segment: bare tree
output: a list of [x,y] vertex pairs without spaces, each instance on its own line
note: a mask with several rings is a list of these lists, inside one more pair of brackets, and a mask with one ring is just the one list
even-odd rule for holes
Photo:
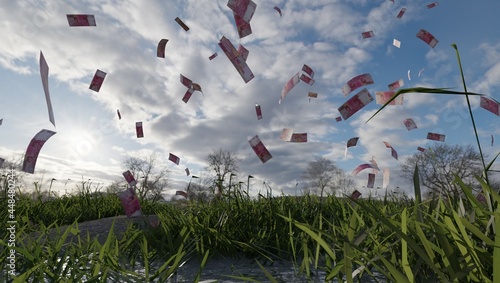
[[238,170],[238,160],[236,157],[235,153],[227,150],[219,149],[220,150],[215,150],[207,156],[208,165],[207,169],[215,174],[216,179],[213,179],[216,184],[218,189],[218,193],[222,193],[224,186],[224,182],[228,174],[236,173]]
[[144,159],[133,157],[126,158],[124,162],[124,166],[129,169],[137,181],[136,192],[140,200],[147,198],[153,201],[159,200],[163,191],[167,188],[168,182],[168,176],[170,172],[167,168],[161,167],[158,163],[156,154],[154,153]]
[[462,193],[459,186],[453,183],[456,174],[465,184],[470,186],[474,189],[479,189],[476,176],[481,176],[482,168],[481,155],[470,145],[465,146],[461,145],[437,144],[427,149],[425,152],[419,152],[405,159],[401,166],[402,176],[412,181],[415,166],[418,165],[421,184],[435,193],[448,193],[452,196],[460,196]]
[[320,157],[313,161],[309,162],[307,167],[302,176],[302,178],[306,181],[305,184],[304,191],[309,192],[318,193],[319,191],[321,198],[323,195],[325,190],[329,193],[334,194],[348,185],[347,179],[343,170],[337,167],[334,161]]

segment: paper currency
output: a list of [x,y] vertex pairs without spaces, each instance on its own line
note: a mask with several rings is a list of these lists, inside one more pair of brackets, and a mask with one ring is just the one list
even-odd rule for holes
[[491,135],[491,146],[495,145],[494,144],[494,137],[495,136]]
[[397,160],[398,160],[398,155],[396,150],[392,147],[391,148],[391,156]]
[[444,142],[445,140],[445,135],[434,133],[429,132],[427,135],[427,139],[432,140]]
[[412,118],[408,118],[403,121],[408,131],[415,129],[417,129],[417,125],[416,124]]
[[0,119],[0,125],[2,125],[3,121],[3,119],[4,118]]
[[216,52],[214,53],[210,56],[209,55],[209,60],[213,60],[214,58],[218,56],[218,55]]
[[41,50],[40,52],[40,57],[39,62],[40,72],[42,83],[43,88],[45,95],[47,107],[48,108],[49,120],[54,126],[55,128],[55,122],[52,105],[51,106],[50,92],[49,94],[48,78],[49,68],[47,63]]
[[367,32],[362,32],[362,36],[364,39],[373,37],[374,35],[373,31],[365,31]]
[[283,88],[281,94],[279,101],[280,104],[285,97],[291,90],[294,86],[298,84],[300,80],[299,75],[299,73],[297,73],[291,78],[290,78]]
[[349,139],[346,145],[347,148],[351,147],[356,146],[359,139],[359,137],[354,137],[350,139]]
[[4,158],[0,158],[0,168],[2,168],[5,161],[5,159]]
[[186,32],[187,30],[188,32],[189,28],[180,18],[176,17],[175,20]]
[[390,177],[390,171],[388,169],[384,169],[383,174],[383,183],[382,187],[383,189],[387,189],[388,185],[389,185]]
[[373,97],[370,94],[366,88],[365,88],[352,97],[346,102],[341,106],[338,109],[343,119],[346,120],[354,114],[360,110],[372,101],[373,101]]
[[41,149],[46,141],[56,133],[56,132],[44,129],[35,135],[28,145],[24,158],[23,164],[22,171],[33,174],[38,156]]
[[352,176],[356,176],[359,172],[365,169],[371,168],[372,169],[377,169],[377,170],[379,169],[372,165],[373,164],[364,163],[366,164],[362,164],[356,167],[351,174]]
[[192,95],[194,90],[192,89],[188,89],[182,99],[183,102],[187,103]]
[[307,133],[293,133],[291,137],[290,142],[296,142],[298,143],[307,142]]
[[315,73],[314,72],[308,65],[304,64],[302,68],[302,72],[303,71],[311,78],[313,78]]
[[249,53],[249,52],[243,45],[239,44],[238,47],[237,51],[240,56],[246,61],[248,57]]
[[419,147],[417,147],[417,151],[418,150],[421,152],[425,152],[425,148]]
[[342,121],[342,117],[338,116],[340,117],[336,117],[335,120],[338,122]]
[[180,159],[180,158],[175,155],[171,153],[169,153],[169,161],[171,161],[177,165],[179,165]]
[[245,22],[249,23],[253,16],[255,12],[257,4],[250,0],[229,0],[227,4],[227,5],[233,12],[235,14],[242,18]]
[[[376,104],[383,105],[388,101],[394,96],[395,92],[391,91],[387,91],[389,92],[375,92],[376,98]],[[388,105],[402,105],[404,96],[405,95],[401,94],[400,95],[390,102]]]
[[397,17],[399,19],[401,19],[404,14],[406,10],[406,8],[402,8],[398,14]]
[[374,157],[372,155],[372,160],[371,158],[370,162],[372,165],[373,167],[373,171],[372,169],[373,174],[378,174],[376,173],[380,170],[376,161]]
[[481,96],[480,101],[480,107],[498,116],[500,116],[500,104],[494,100],[490,98],[483,96]]
[[250,23],[245,21],[239,16],[235,14],[234,15],[235,22],[240,39],[252,34],[252,31]]
[[100,89],[106,76],[106,73],[98,69],[97,69],[95,74],[93,78],[89,87],[89,89],[93,90],[94,91],[99,92]]
[[131,187],[135,186],[137,183],[133,175],[130,171],[131,170],[128,170],[122,173],[122,174],[127,182]]
[[135,192],[133,188],[129,187],[119,195],[119,198],[124,208],[125,214],[126,214],[128,218],[133,217],[141,216],[143,214],[142,213],[138,197]]
[[309,92],[308,95],[309,98],[317,98],[318,94],[318,93],[313,92]]
[[289,128],[284,128],[281,133],[280,136],[280,140],[285,141],[290,141],[292,137],[293,133],[293,129]]
[[189,176],[190,174],[190,170],[187,168],[185,168],[186,175]]
[[78,14],[66,14],[69,25],[70,26],[96,26],[95,18],[94,15]]
[[142,138],[144,137],[143,133],[143,129],[142,122],[136,122],[136,134],[137,138]]
[[408,80],[411,80],[410,71],[412,70],[408,70],[407,74]]
[[258,120],[262,119],[262,115],[261,106],[257,104],[256,105],[255,107],[256,113]]
[[306,83],[312,86],[314,83],[316,81],[311,78],[303,74],[300,76],[300,80],[301,80]]
[[395,39],[393,39],[393,44],[395,47],[400,48],[401,46],[401,42],[399,40]]
[[223,36],[218,44],[236,69],[245,82],[247,83],[254,78],[254,75],[246,63],[246,62],[239,54],[232,44],[227,38]]
[[353,91],[362,86],[363,86],[375,83],[374,82],[370,74],[362,74],[353,78],[346,83],[342,88],[342,89],[344,96],[348,95]]
[[393,91],[403,86],[404,86],[404,82],[403,79],[399,79],[399,80],[392,83],[388,85],[390,91]]
[[432,48],[433,48],[437,45],[438,41],[432,34],[427,31],[423,29],[421,29],[416,35],[416,37],[420,39],[426,43]]
[[117,109],[117,114],[120,121],[121,119],[121,114],[119,110],[120,109]]
[[282,13],[280,8],[276,6],[274,6],[274,8],[279,14],[281,18],[282,14]]
[[201,87],[200,85],[196,83],[192,83],[192,88],[193,90],[203,92]]
[[161,58],[165,58],[165,51],[166,45],[168,41],[168,39],[161,39],[158,44],[157,49],[157,57]]
[[420,71],[419,69],[418,76],[419,77],[420,77],[422,72],[424,69],[423,67]]
[[249,143],[252,148],[263,164],[272,158],[272,156],[265,146],[261,141],[258,136],[258,134],[251,139],[250,138]]
[[387,148],[391,148],[392,147],[388,142],[384,141],[383,142],[386,147]]
[[361,192],[360,192],[357,190],[356,190],[352,193],[351,198],[355,200],[360,199],[358,198],[362,195]]
[[193,84],[191,80],[181,74],[180,75],[180,82],[185,86],[190,89],[192,88],[192,84]]
[[367,188],[373,188],[374,186],[375,178],[375,174],[371,173],[369,173],[368,176]]
[[188,198],[188,194],[186,192],[182,191],[176,191],[176,194],[174,195],[178,196],[182,196],[187,199]]
[[428,4],[427,7],[429,9],[433,8],[437,6],[438,6],[438,2],[433,2],[435,3]]

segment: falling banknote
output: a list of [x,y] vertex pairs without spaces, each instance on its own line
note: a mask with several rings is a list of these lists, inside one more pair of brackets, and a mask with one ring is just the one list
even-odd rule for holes
[[423,29],[422,29],[416,34],[416,38],[417,37],[426,43],[432,48],[433,48],[437,45],[438,41],[432,34],[427,31]]
[[279,101],[280,104],[285,97],[291,90],[294,86],[298,84],[300,80],[299,75],[299,73],[297,73],[291,78],[290,78],[283,88],[281,94]]
[[171,153],[169,153],[169,160],[176,164],[177,165],[179,165],[180,159],[180,158],[175,155]]
[[136,134],[137,138],[142,138],[144,137],[143,130],[142,122],[136,122]]
[[290,142],[295,142],[300,143],[307,142],[307,133],[293,133],[291,137]]
[[39,58],[40,72],[41,78],[46,100],[47,108],[48,108],[49,120],[54,126],[55,128],[55,121],[51,102],[48,83],[48,78],[49,68],[47,63],[41,50],[40,53],[40,60]]
[[158,44],[157,49],[157,57],[161,58],[165,58],[165,51],[166,45],[168,41],[168,39],[161,39]]
[[399,80],[394,82],[388,85],[390,91],[393,91],[403,86],[404,86],[404,82],[403,79],[401,79]]
[[131,170],[128,170],[122,173],[122,174],[126,180],[129,185],[133,187],[133,185],[134,187],[137,183],[133,175],[130,171]]
[[56,133],[56,132],[44,129],[35,135],[29,144],[25,154],[23,164],[22,171],[33,174],[38,156],[41,149],[46,141]]
[[259,138],[257,134],[256,136],[249,140],[249,143],[252,148],[263,164],[272,158],[272,156],[265,146]]
[[481,96],[480,101],[480,107],[498,116],[500,116],[500,104],[494,100],[490,98],[483,96]]
[[96,26],[95,18],[94,15],[80,14],[66,14],[69,25],[70,26],[78,26],[76,27],[85,26]]
[[93,78],[89,87],[89,89],[93,90],[94,91],[99,92],[100,89],[106,76],[106,73],[98,69],[95,74]]
[[[383,105],[389,101],[393,96],[396,93],[392,91],[388,91],[390,92],[375,92],[376,98],[376,104]],[[390,102],[388,105],[402,105],[403,103],[403,94],[400,94],[400,95]]]
[[375,178],[375,174],[371,173],[369,173],[368,176],[367,188],[373,188],[374,186]]
[[408,118],[403,121],[408,131],[415,129],[417,129],[417,126],[413,119],[409,118]]
[[255,106],[256,113],[258,120],[262,119],[262,115],[261,106],[257,104]]
[[429,132],[427,135],[427,139],[432,140],[444,142],[445,140],[445,135],[434,133]]
[[132,187],[129,187],[119,195],[119,198],[124,208],[125,214],[126,214],[128,218],[133,217],[140,216],[143,214],[142,213],[138,197]]
[[370,94],[366,88],[365,88],[355,95],[348,100],[348,101],[338,108],[338,110],[342,116],[343,119],[346,120],[350,117],[368,104],[372,101],[373,101],[373,97]]
[[348,95],[353,91],[362,86],[363,86],[375,83],[374,82],[370,74],[362,74],[353,78],[346,83],[342,88],[342,89],[344,96]]

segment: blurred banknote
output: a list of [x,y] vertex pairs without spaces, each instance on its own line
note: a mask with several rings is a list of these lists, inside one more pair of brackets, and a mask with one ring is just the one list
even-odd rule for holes
[[252,34],[252,31],[250,23],[245,21],[239,16],[235,14],[234,15],[235,22],[240,39]]
[[379,169],[377,168],[372,164],[364,163],[366,164],[362,164],[356,167],[351,174],[352,176],[356,176],[359,172],[365,169],[371,168],[372,169]]
[[123,175],[129,185],[133,187],[133,185],[134,187],[137,183],[133,175],[130,171],[131,170],[126,170],[128,171],[123,172]]
[[252,18],[255,12],[257,4],[250,0],[229,0],[227,4],[228,7],[232,10],[234,14],[239,16],[243,20],[248,23]]
[[360,199],[358,198],[362,195],[361,192],[360,192],[357,190],[356,190],[352,193],[351,198],[355,200]]
[[[383,105],[389,101],[395,93],[396,92],[390,91],[386,92],[377,92],[375,93],[376,97],[376,104]],[[403,103],[403,94],[400,94],[400,95],[390,102],[388,105],[402,105]]]
[[255,107],[256,113],[258,120],[262,119],[262,115],[261,106],[257,104],[256,105]]
[[313,92],[309,92],[308,95],[309,98],[317,98],[318,94],[318,93]]
[[174,195],[178,196],[182,196],[187,199],[188,198],[188,194],[186,192],[182,191],[176,191],[176,194]]
[[314,72],[308,65],[304,64],[302,68],[302,72],[303,71],[307,74],[308,74],[310,78],[313,78],[314,76]]
[[249,53],[249,52],[243,45],[239,44],[238,47],[237,51],[240,56],[246,61],[248,57]]
[[403,121],[408,131],[415,129],[417,129],[417,126],[413,119],[409,118],[408,118]]
[[362,32],[362,36],[364,39],[373,37],[374,35],[373,31],[365,31],[367,32]]
[[421,29],[416,35],[416,37],[420,39],[426,43],[432,48],[433,48],[437,45],[438,41],[432,34],[427,31],[423,29]]
[[187,168],[185,168],[186,175],[189,176],[190,174],[190,170]]
[[119,195],[119,198],[124,208],[125,213],[129,218],[132,217],[140,216],[143,214],[142,213],[138,197],[132,187],[129,187]]
[[351,147],[356,146],[359,139],[359,137],[356,137],[349,139],[346,145],[347,148]]
[[43,55],[42,51],[40,51],[40,60],[39,58],[40,72],[41,78],[46,100],[47,108],[48,108],[49,120],[54,126],[55,128],[55,121],[51,102],[49,89],[48,82],[48,78],[49,68],[47,63]]
[[166,45],[168,41],[168,39],[161,39],[158,44],[157,49],[157,57],[164,58],[165,58],[165,51]]
[[137,138],[142,138],[144,137],[143,133],[143,129],[142,122],[136,122],[136,134]]
[[258,136],[258,134],[251,139],[250,138],[249,143],[252,148],[263,164],[272,158],[272,156],[265,146],[261,141]]
[[500,116],[500,107],[499,103],[494,100],[484,96],[481,96],[480,101],[480,107],[498,116]]
[[276,6],[274,6],[274,9],[279,13],[280,17],[282,16],[282,12],[280,8]]
[[281,94],[279,102],[281,103],[281,102],[285,97],[291,90],[294,86],[298,84],[300,80],[299,75],[299,73],[297,73],[291,78],[290,78],[283,88]]
[[41,149],[46,141],[56,133],[56,132],[44,129],[35,135],[28,145],[24,158],[23,164],[22,171],[33,174],[38,156]]
[[93,90],[94,91],[99,92],[100,89],[106,76],[106,73],[98,69],[95,74],[93,78],[89,87],[89,89]]
[[183,102],[187,103],[192,95],[194,91],[193,89],[188,89],[182,99]]
[[180,158],[175,155],[171,153],[169,153],[169,160],[176,164],[177,165],[179,165],[180,159]]
[[314,84],[315,80],[313,80],[313,79],[309,77],[304,74],[303,73],[300,77],[300,81],[301,80],[306,83],[312,86]]
[[120,109],[117,109],[117,114],[120,121],[121,119],[121,114],[119,110]]
[[66,14],[69,25],[70,26],[96,26],[96,24],[94,15],[80,14]]
[[398,39],[393,39],[393,45],[398,48],[402,47],[401,46],[401,41],[397,40]]
[[438,6],[438,2],[433,2],[435,3],[428,4],[427,7],[429,9],[433,8],[437,6]]
[[354,114],[360,110],[372,101],[373,101],[373,97],[370,94],[366,88],[365,88],[351,98],[341,106],[338,109],[343,119],[346,120]]
[[290,141],[292,137],[293,133],[293,129],[289,128],[284,128],[281,133],[280,136],[280,140],[285,141]]
[[406,10],[406,8],[402,8],[399,13],[398,12],[397,18],[400,18],[398,19],[402,18],[402,17],[404,14]]
[[293,133],[291,137],[290,142],[296,142],[298,143],[307,142],[307,133]]
[[217,53],[213,53],[210,57],[209,55],[209,60],[213,60],[214,58],[218,56],[218,54]]
[[383,183],[382,187],[383,189],[387,189],[388,185],[389,185],[390,177],[390,171],[388,169],[384,169],[383,174]]
[[353,91],[362,86],[363,86],[375,83],[374,82],[370,74],[363,74],[355,77],[348,81],[342,88],[342,89],[344,96],[348,95]]
[[180,82],[185,86],[188,88],[192,88],[192,81],[186,77],[181,74],[180,75]]
[[188,32],[189,28],[180,18],[176,17],[175,20],[186,32],[187,30]]
[[218,44],[236,69],[245,82],[247,83],[254,78],[254,75],[246,63],[246,62],[242,57],[237,51],[229,40],[224,36],[223,36]]
[[367,188],[373,188],[374,186],[375,178],[375,174],[371,173],[369,173],[368,176]]
[[445,135],[434,133],[429,132],[427,135],[427,139],[432,140],[444,142],[445,140]]
[[394,82],[388,85],[390,91],[393,91],[403,86],[404,86],[404,82],[403,79],[401,79],[399,80]]
[[418,150],[421,152],[425,152],[425,148],[419,147],[417,147],[417,151]]

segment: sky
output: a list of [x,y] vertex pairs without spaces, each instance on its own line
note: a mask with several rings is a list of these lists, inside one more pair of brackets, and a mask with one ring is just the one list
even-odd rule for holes
[[[123,181],[124,159],[128,157],[145,157],[155,152],[161,161],[160,166],[171,170],[166,198],[185,188],[190,179],[184,171],[188,167],[193,175],[203,176],[208,154],[220,148],[234,152],[239,159],[239,171],[233,180],[246,182],[248,175],[252,175],[250,195],[265,191],[264,182],[276,192],[294,195],[303,182],[301,176],[308,163],[319,157],[331,159],[349,175],[356,166],[375,158],[380,168],[391,171],[390,190],[398,187],[412,195],[414,189],[398,174],[399,166],[405,157],[415,154],[417,147],[428,147],[438,142],[425,139],[428,132],[446,134],[446,143],[477,146],[464,96],[405,94],[403,106],[388,106],[371,121],[365,122],[381,107],[374,101],[345,121],[337,122],[338,108],[361,88],[344,97],[341,88],[352,78],[363,73],[370,73],[375,83],[365,87],[375,99],[375,91],[387,91],[390,83],[403,78],[404,87],[447,87],[461,92],[463,88],[453,43],[458,45],[468,91],[485,94],[500,101],[500,56],[499,1],[442,0],[432,9],[426,8],[432,1],[348,0],[327,0],[253,1],[258,5],[250,22],[252,34],[239,39],[232,11],[225,0],[209,1],[110,0],[90,1],[12,1],[2,0],[0,11],[2,42],[0,46],[0,119],[0,157],[10,160],[19,159],[36,133],[43,129],[58,132],[43,145],[33,174],[25,174],[26,189],[32,188],[31,182],[37,182],[47,189],[52,179],[52,190],[61,192],[74,190],[83,180],[104,188],[112,181]],[[500,138],[499,117],[479,107],[479,99],[472,96],[471,101],[483,151],[491,157],[500,151],[498,143],[490,145],[491,134]],[[236,48],[239,43],[249,50],[247,63],[256,77],[246,84],[218,45],[222,36],[227,37]],[[313,86],[299,82],[279,105],[278,101],[284,85],[305,63],[315,71]],[[50,123],[39,68],[40,50],[49,65],[49,87],[56,127]],[[97,27],[70,27],[65,14],[94,14]],[[263,164],[247,142],[256,134],[274,157]],[[293,128],[296,133],[308,132],[308,143],[283,142],[279,138],[282,128]],[[199,84],[204,93],[195,92],[187,104],[181,100],[187,88],[178,80],[181,74]],[[89,85],[97,69],[108,73],[99,92],[90,91]],[[433,49],[415,35],[421,28],[429,31],[440,41]],[[365,170],[351,178],[365,196],[371,191],[365,187],[369,170]],[[164,58],[156,58],[156,46],[161,39],[168,39]],[[344,157],[347,140],[359,136],[358,144]],[[403,123],[405,118],[413,118],[419,128],[408,132]],[[135,122],[143,122],[145,138],[136,138]],[[394,159],[382,141],[390,143],[398,152],[399,160]],[[167,160],[170,152],[180,157],[179,166]],[[256,102],[262,107],[263,119],[258,120],[255,113]],[[191,29],[186,32],[173,20],[179,18]],[[363,39],[360,33],[372,30],[375,37]],[[375,187],[382,187],[382,174],[377,174]],[[307,92],[318,92],[318,97],[309,101]],[[393,46],[393,38],[402,42],[400,48]],[[399,20],[397,16],[402,7],[407,11]],[[215,52],[219,55],[212,60],[207,58]],[[116,109],[121,111],[122,120],[117,118]],[[281,17],[273,7],[281,8]]]

